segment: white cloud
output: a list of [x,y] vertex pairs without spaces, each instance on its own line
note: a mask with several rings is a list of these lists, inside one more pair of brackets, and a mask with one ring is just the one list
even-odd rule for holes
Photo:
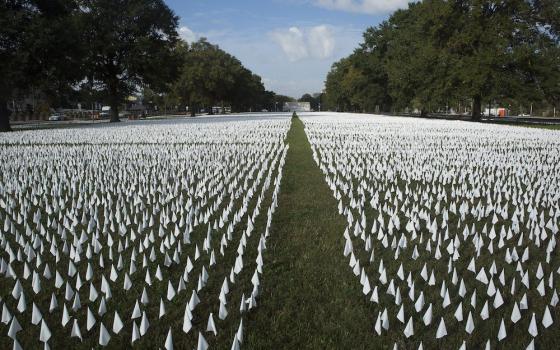
[[335,47],[335,40],[333,32],[329,26],[321,25],[305,29],[301,29],[297,27],[292,27],[286,30],[277,30],[271,33],[273,39],[282,49],[291,62],[295,62],[307,58],[326,59],[332,57]]
[[305,42],[303,33],[298,27],[292,27],[287,30],[283,31],[278,30],[272,33],[273,38],[281,47],[284,52],[288,57],[290,61],[294,62],[302,59],[308,57],[308,53],[307,46]]
[[329,9],[368,14],[386,14],[398,9],[407,7],[410,0],[315,0],[315,5],[321,7]]
[[189,44],[195,42],[198,38],[198,37],[191,29],[186,26],[183,26],[179,28],[179,34],[181,38]]
[[321,59],[325,59],[331,57],[333,53],[335,46],[335,40],[332,31],[327,25],[322,25],[311,28],[308,35],[308,40],[309,50],[313,56]]

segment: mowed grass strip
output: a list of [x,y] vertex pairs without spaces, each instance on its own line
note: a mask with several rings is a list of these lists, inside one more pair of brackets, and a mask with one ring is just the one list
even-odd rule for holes
[[293,118],[291,129],[287,138],[290,148],[288,152],[279,199],[279,206],[273,220],[271,234],[265,256],[265,263],[261,294],[257,310],[246,317],[246,342],[242,345],[249,349],[297,349],[370,348],[373,337],[373,316],[368,314],[367,299],[362,293],[359,281],[353,276],[348,263],[343,255],[345,222],[343,217],[338,214],[337,204],[312,156],[312,152],[302,122],[297,118]]

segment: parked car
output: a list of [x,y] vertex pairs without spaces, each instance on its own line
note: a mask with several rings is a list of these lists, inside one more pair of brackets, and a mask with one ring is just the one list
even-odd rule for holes
[[99,115],[100,118],[102,119],[106,118],[104,119],[110,118],[111,108],[110,106],[103,106]]
[[53,114],[49,117],[49,121],[61,121],[65,120],[65,119],[64,115],[60,114]]

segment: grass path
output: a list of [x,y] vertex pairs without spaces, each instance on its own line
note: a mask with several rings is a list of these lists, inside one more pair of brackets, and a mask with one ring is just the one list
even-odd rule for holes
[[365,344],[373,338],[373,316],[368,314],[366,297],[362,295],[360,283],[352,274],[343,253],[345,221],[338,213],[337,204],[330,191],[319,168],[314,162],[303,124],[298,118],[294,118],[287,139],[290,145],[287,157],[279,200],[279,206],[275,215],[267,250],[260,303],[256,312],[246,318],[247,339],[244,347],[250,349],[295,349],[370,348],[372,344]]

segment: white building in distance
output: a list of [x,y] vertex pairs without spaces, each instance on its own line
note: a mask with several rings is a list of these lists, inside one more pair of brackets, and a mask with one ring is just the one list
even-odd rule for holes
[[310,112],[311,110],[311,106],[309,102],[285,102],[283,107],[283,111],[286,112]]

